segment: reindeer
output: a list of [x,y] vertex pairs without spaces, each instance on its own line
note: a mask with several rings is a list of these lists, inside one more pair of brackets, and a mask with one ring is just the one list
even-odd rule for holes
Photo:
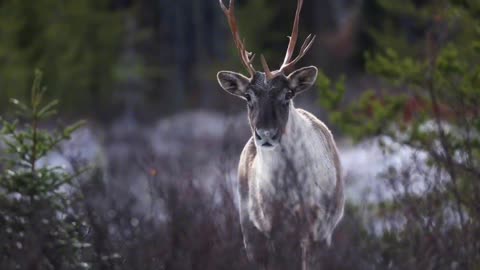
[[339,157],[334,139],[327,126],[309,112],[294,107],[293,98],[308,89],[315,83],[318,71],[314,66],[305,67],[291,72],[296,64],[312,46],[315,36],[309,35],[303,44],[297,57],[292,59],[298,36],[299,15],[304,1],[298,0],[292,32],[283,64],[278,70],[271,71],[264,56],[260,55],[264,72],[256,71],[253,65],[254,54],[248,51],[240,37],[234,12],[234,0],[230,0],[228,8],[219,0],[222,9],[226,16],[237,49],[243,64],[249,73],[250,77],[230,71],[221,71],[216,75],[220,86],[229,93],[245,100],[248,106],[248,116],[252,134],[241,154],[238,170],[238,187],[240,222],[247,255],[250,260],[268,268],[269,254],[280,247],[271,244],[279,237],[293,234],[293,242],[298,242],[301,260],[302,269],[307,270],[307,260],[312,243],[325,242],[330,245],[332,232],[342,217],[344,205],[343,185]]

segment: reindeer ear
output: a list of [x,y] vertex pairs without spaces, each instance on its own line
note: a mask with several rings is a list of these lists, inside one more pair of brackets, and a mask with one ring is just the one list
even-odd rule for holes
[[297,94],[306,90],[310,88],[316,81],[318,70],[315,66],[308,66],[310,67],[305,67],[297,70],[292,73],[288,76],[289,85],[292,90]]
[[217,75],[217,79],[220,85],[223,89],[231,94],[238,96],[243,96],[245,93],[250,82],[248,78],[241,74],[229,71],[220,71]]

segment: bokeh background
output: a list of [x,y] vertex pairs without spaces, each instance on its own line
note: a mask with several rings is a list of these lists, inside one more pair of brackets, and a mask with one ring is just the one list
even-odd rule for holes
[[[71,182],[39,192],[56,193],[70,203],[59,210],[47,204],[38,206],[35,195],[27,196],[8,184],[16,167],[0,160],[3,182],[0,186],[0,269],[257,269],[246,261],[236,207],[236,167],[241,149],[250,136],[245,103],[221,90],[216,80],[218,70],[245,72],[236,53],[226,20],[217,0],[35,0],[0,0],[0,116],[9,121],[18,118],[28,132],[29,117],[17,117],[11,98],[29,101],[35,69],[42,69],[46,100],[59,99],[58,114],[38,124],[47,133],[80,119],[88,120],[70,138],[55,146],[36,162],[38,167],[60,166],[61,173],[74,174],[89,168]],[[321,71],[317,85],[296,99],[296,106],[311,111],[331,128],[338,144],[345,175],[347,204],[345,216],[335,232],[331,248],[319,247],[315,254],[314,269],[480,269],[480,171],[479,130],[480,75],[479,66],[480,0],[426,0],[392,1],[382,0],[305,0],[300,23],[300,40],[312,33],[318,37],[310,51],[297,66],[316,65]],[[287,45],[297,1],[238,0],[236,12],[241,33],[249,50],[266,56],[271,67],[281,64]],[[11,136],[2,122],[4,142],[0,146],[0,156],[11,157],[8,141]],[[47,226],[50,219],[60,223],[57,229]],[[58,243],[58,231],[65,233],[66,241]]]
[[[109,123],[127,113],[139,121],[149,121],[177,113],[199,108],[227,113],[231,107],[241,111],[234,100],[220,92],[214,78],[219,69],[243,71],[235,52],[226,20],[216,0],[189,1],[112,1],[108,0],[94,1],[87,0],[79,2],[45,1],[33,5],[26,1],[6,1],[2,2],[1,31],[2,36],[1,53],[2,89],[0,99],[3,109],[7,102],[7,98],[25,95],[29,90],[35,68],[43,69],[49,96],[62,99],[62,112],[68,115],[88,117],[97,122]],[[311,33],[317,34],[318,38],[307,58],[300,64],[317,65],[333,76],[348,73],[361,75],[363,68],[363,50],[372,49],[375,44],[369,37],[366,30],[381,22],[382,12],[378,5],[353,1],[305,1],[301,25],[301,36]],[[246,39],[249,50],[265,54],[272,64],[279,65],[283,58],[291,28],[296,2],[290,1],[279,3],[272,1],[238,1],[238,16],[242,36]],[[414,29],[409,29],[408,22],[403,22],[398,27],[407,29],[410,35],[415,35]]]

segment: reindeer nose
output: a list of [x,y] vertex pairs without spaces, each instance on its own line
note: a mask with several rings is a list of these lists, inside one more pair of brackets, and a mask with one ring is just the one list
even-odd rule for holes
[[278,129],[256,129],[256,130],[255,134],[258,140],[276,140],[278,137],[278,133],[279,135]]

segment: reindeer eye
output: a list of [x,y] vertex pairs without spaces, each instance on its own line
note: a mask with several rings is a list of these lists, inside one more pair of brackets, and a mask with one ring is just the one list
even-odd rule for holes
[[285,95],[285,100],[287,101],[293,98],[293,95],[294,97],[293,91],[289,90],[291,91],[288,91]]
[[247,101],[250,102],[251,102],[252,99],[250,94],[246,93],[244,96]]

